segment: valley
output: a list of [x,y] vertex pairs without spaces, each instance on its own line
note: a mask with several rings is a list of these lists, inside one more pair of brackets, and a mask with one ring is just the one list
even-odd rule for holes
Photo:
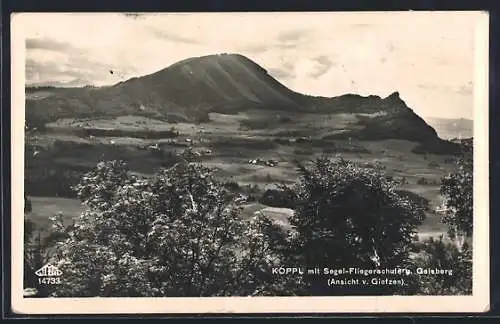
[[[148,176],[160,167],[167,167],[176,162],[181,152],[191,147],[198,161],[216,169],[221,181],[235,182],[241,187],[257,188],[254,193],[257,199],[267,190],[281,183],[291,184],[298,178],[294,161],[306,162],[325,154],[364,163],[384,165],[387,176],[407,179],[401,188],[418,194],[430,200],[433,208],[440,206],[439,187],[440,179],[454,168],[452,155],[418,154],[412,151],[420,144],[412,141],[393,139],[368,141],[352,139],[325,140],[324,135],[343,130],[356,117],[344,115],[338,117],[339,122],[329,127],[328,121],[336,121],[336,115],[306,115],[295,121],[262,130],[245,129],[242,122],[245,116],[212,113],[210,122],[197,124],[181,123],[172,124],[143,117],[126,116],[105,120],[64,120],[53,125],[48,123],[46,132],[31,134],[26,137],[26,161],[27,191],[33,202],[33,211],[30,216],[40,227],[48,229],[48,217],[61,211],[68,220],[78,215],[83,209],[78,200],[70,194],[69,184],[76,184],[78,177],[95,166],[100,161],[117,159],[126,161],[132,170],[138,174]],[[439,222],[439,215],[430,211],[421,228],[421,232],[442,232],[446,227]],[[80,126],[84,123],[98,130],[119,130],[124,133],[113,136],[79,135]],[[270,212],[269,207],[252,201],[245,210],[252,213],[261,211],[281,221],[286,210]],[[126,134],[147,127],[150,138],[141,138]],[[161,138],[153,133],[171,130],[178,135],[171,138]],[[277,161],[275,166],[251,164],[256,159]],[[57,178],[61,174],[67,177]]]

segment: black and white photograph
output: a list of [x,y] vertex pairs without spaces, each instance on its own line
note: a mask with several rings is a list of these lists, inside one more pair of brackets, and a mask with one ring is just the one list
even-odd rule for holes
[[488,15],[481,12],[285,12],[238,13],[20,13],[12,15],[13,272],[12,303],[25,312],[95,312],[162,312],[204,312],[385,311],[486,311],[488,306],[488,75]]

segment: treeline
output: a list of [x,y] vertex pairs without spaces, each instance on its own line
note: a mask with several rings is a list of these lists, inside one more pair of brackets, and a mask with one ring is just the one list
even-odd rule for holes
[[279,125],[284,125],[293,121],[289,116],[281,115],[276,115],[272,116],[267,116],[266,118],[256,119],[247,119],[240,121],[240,129],[253,130],[266,129],[270,129],[275,128]]
[[139,130],[112,129],[90,128],[46,128],[46,130],[59,133],[65,133],[82,137],[88,137],[92,136],[97,137],[131,137],[145,139],[152,139],[175,138],[179,136],[179,131],[171,129],[167,130],[137,129]]
[[89,169],[71,169],[68,165],[64,169],[56,169],[46,170],[47,172],[40,173],[30,172],[25,178],[24,183],[25,191],[29,196],[50,197],[55,197],[53,196],[68,198],[77,198],[76,192],[72,188],[78,184],[81,178]]

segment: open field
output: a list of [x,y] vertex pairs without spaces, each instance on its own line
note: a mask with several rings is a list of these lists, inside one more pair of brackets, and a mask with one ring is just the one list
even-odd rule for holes
[[40,230],[43,236],[50,232],[52,224],[49,218],[59,213],[63,215],[64,224],[71,224],[75,218],[77,218],[84,209],[84,207],[78,199],[73,199],[53,197],[36,197],[34,196],[30,198],[32,205],[32,212],[25,215],[26,219],[31,221],[35,224],[37,229]]

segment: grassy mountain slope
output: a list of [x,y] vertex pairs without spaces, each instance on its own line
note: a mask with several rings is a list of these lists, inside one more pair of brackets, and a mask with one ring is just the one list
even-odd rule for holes
[[[386,98],[375,96],[364,97],[352,94],[329,98],[309,96],[292,91],[269,75],[265,69],[246,57],[238,54],[220,54],[186,59],[153,74],[130,79],[111,86],[62,89],[54,88],[28,89],[26,103],[26,119],[28,127],[42,127],[47,123],[63,118],[95,118],[125,116],[144,116],[171,123],[179,122],[196,123],[209,121],[209,113],[239,114],[257,110],[265,112],[279,112],[285,115],[290,114],[300,119],[300,114],[354,114],[356,121],[348,125],[339,136],[363,139],[381,139],[390,138],[412,140],[428,143],[436,141],[437,137],[435,130],[409,108],[396,92]],[[330,123],[337,123],[334,116]]]

